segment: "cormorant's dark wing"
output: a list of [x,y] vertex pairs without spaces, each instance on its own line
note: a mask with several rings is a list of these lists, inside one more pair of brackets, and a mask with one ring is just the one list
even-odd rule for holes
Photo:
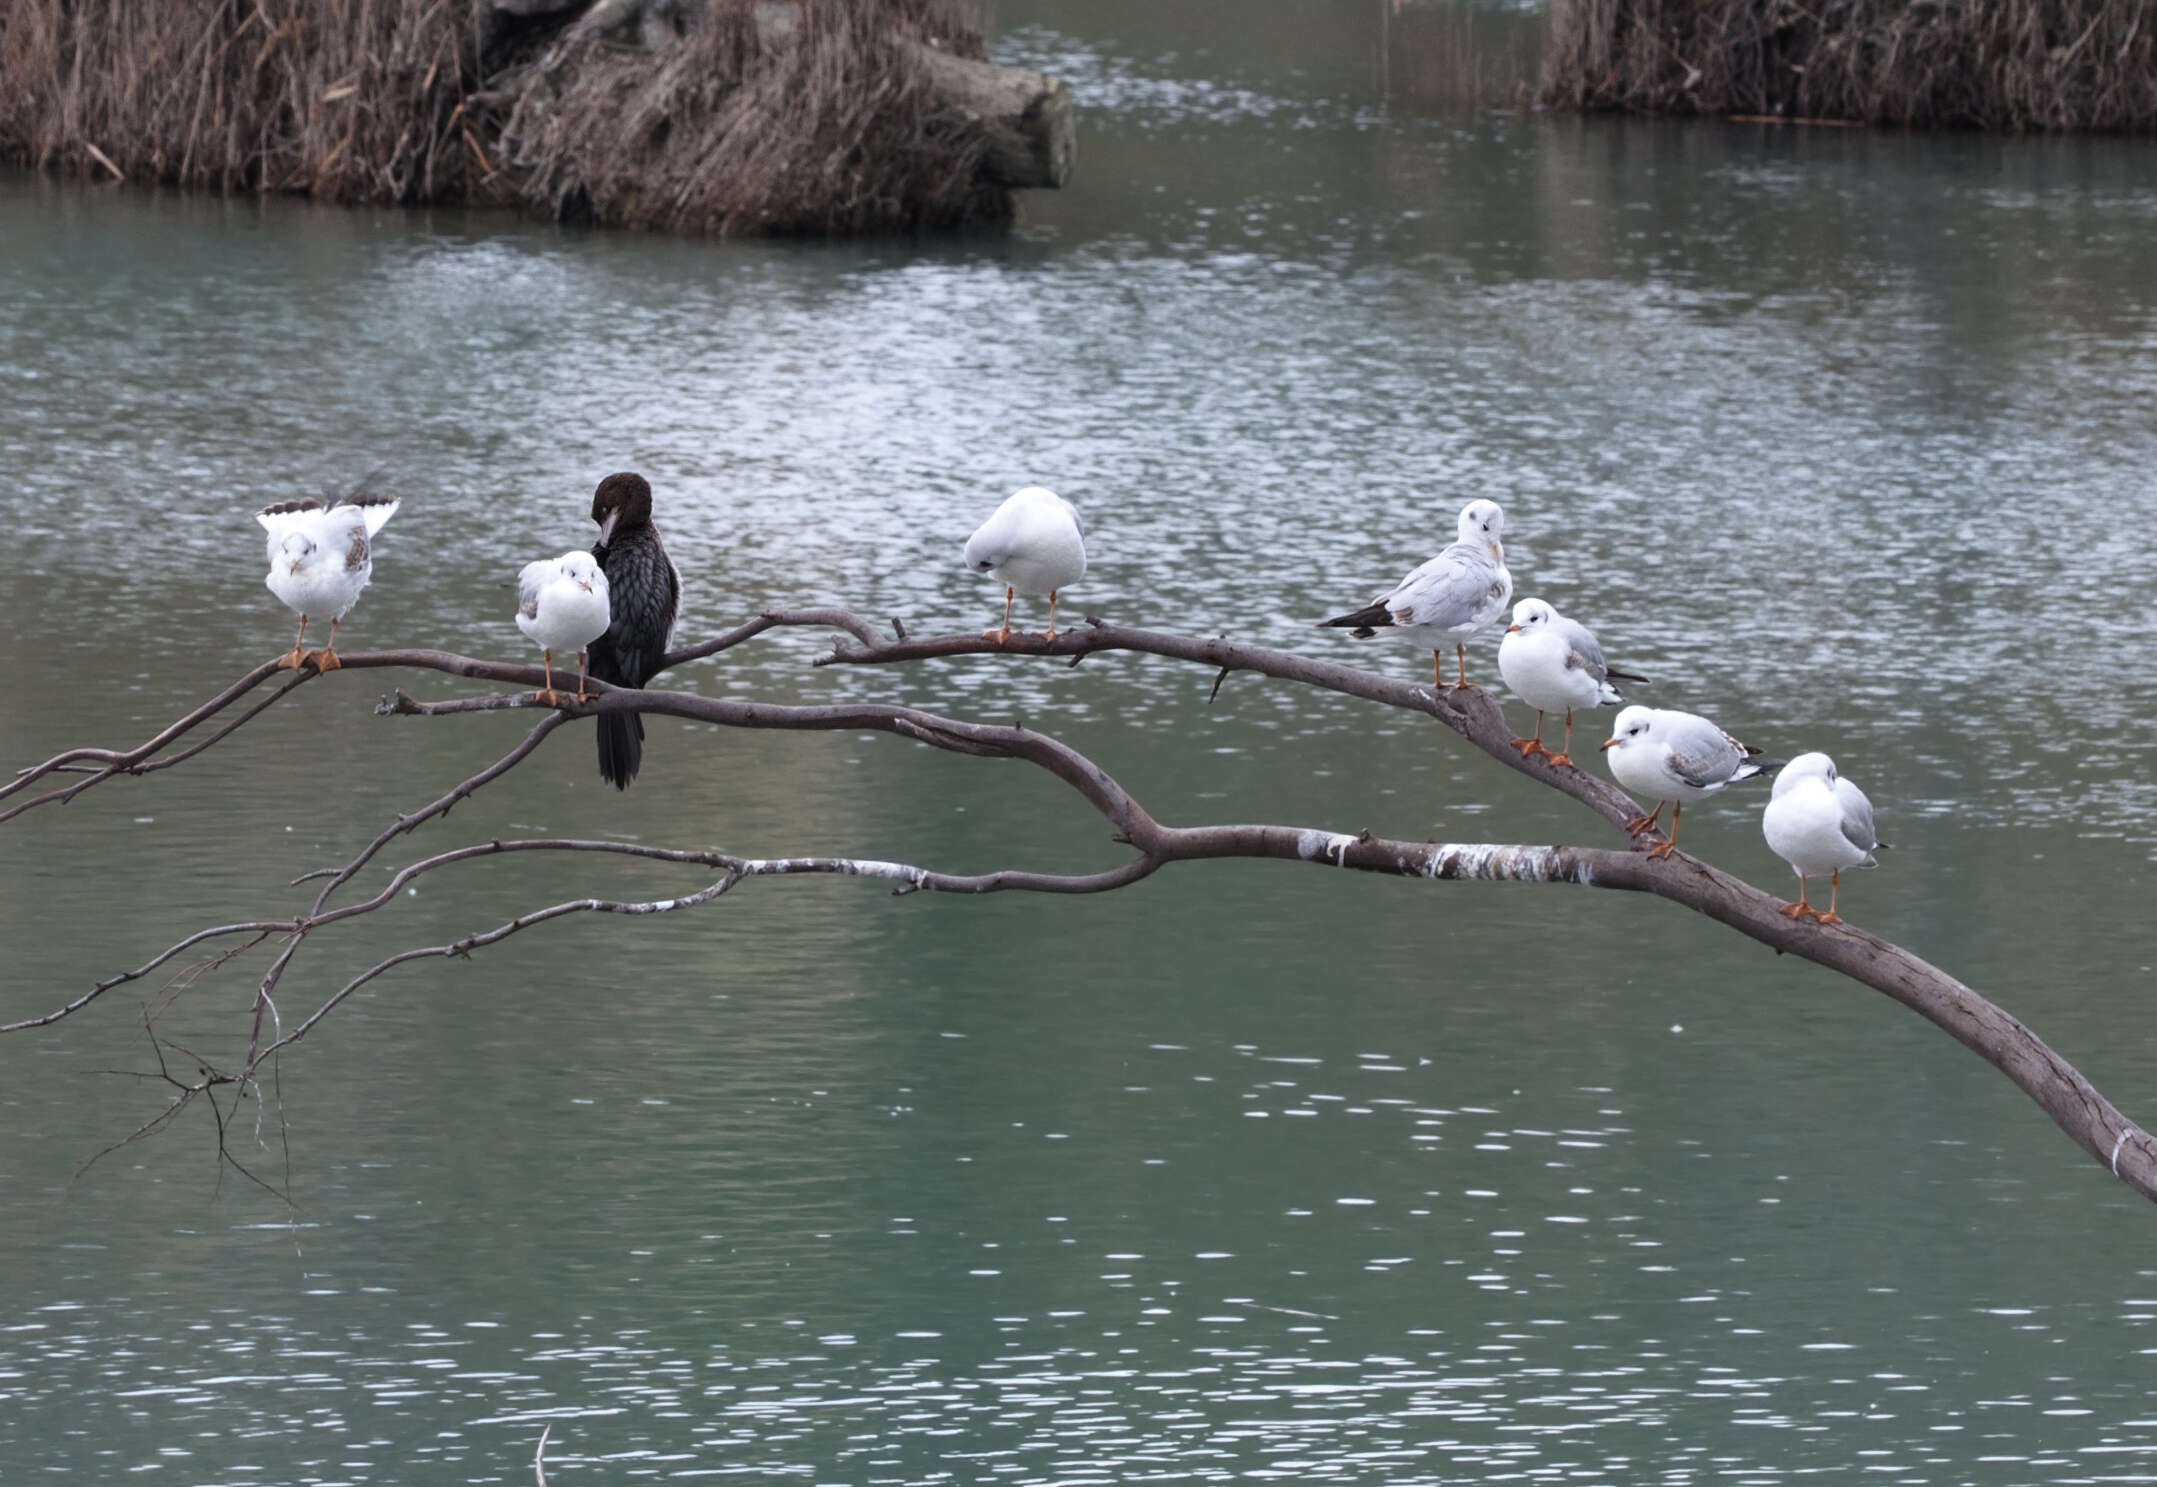
[[[641,687],[656,673],[664,657],[679,603],[679,578],[655,527],[643,526],[592,548],[609,584],[610,627],[588,650],[588,674],[600,680],[624,687]],[[610,712],[597,718],[601,776],[624,790],[640,768],[643,731],[640,714]]]

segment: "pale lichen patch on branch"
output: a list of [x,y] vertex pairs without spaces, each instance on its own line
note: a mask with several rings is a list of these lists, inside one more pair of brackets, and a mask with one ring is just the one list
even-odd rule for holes
[[1435,880],[1468,880],[1542,882],[1559,881],[1587,883],[1587,876],[1567,870],[1561,862],[1558,848],[1547,846],[1441,843],[1430,846],[1422,875]]
[[1304,861],[1328,861],[1337,866],[1345,867],[1348,849],[1357,844],[1357,837],[1311,829],[1300,830],[1297,839],[1297,854]]

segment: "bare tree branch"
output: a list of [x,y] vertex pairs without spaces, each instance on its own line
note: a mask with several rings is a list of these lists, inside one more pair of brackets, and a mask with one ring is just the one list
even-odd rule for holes
[[[308,915],[203,930],[53,1013],[11,1027],[43,1026],[84,1006],[102,990],[149,973],[192,945],[225,933],[288,936],[260,987],[245,1065],[181,1085],[180,1104],[220,1083],[246,1083],[368,981],[415,958],[465,956],[529,927],[581,912],[651,915],[710,903],[749,877],[811,873],[877,877],[895,882],[895,891],[1091,893],[1123,888],[1174,862],[1236,857],[1277,859],[1421,879],[1558,883],[1656,894],[1716,920],[1778,951],[1807,958],[1886,994],[1934,1023],[2000,1069],[2085,1150],[2143,1196],[2157,1200],[2157,1145],[2027,1027],[1959,981],[1899,947],[1852,926],[1799,923],[1779,913],[1777,899],[1684,853],[1653,861],[1636,841],[1617,848],[1404,842],[1282,825],[1164,826],[1099,765],[1054,738],[1026,728],[978,724],[895,704],[782,705],[596,684],[590,701],[564,700],[516,748],[428,805],[396,819],[345,865],[330,871]],[[328,900],[394,837],[412,830],[516,766],[567,719],[626,709],[747,729],[883,731],[966,756],[1020,759],[1062,780],[1104,817],[1135,856],[1114,870],[1073,875],[1012,872],[954,875],[908,864],[838,857],[743,858],[722,852],[560,839],[488,842],[441,853],[403,868],[387,891],[332,911]],[[1003,645],[973,634],[885,639],[868,620],[843,609],[776,610],[666,658],[669,666],[705,658],[778,626],[833,628],[847,636],[816,664],[895,664],[950,657],[1067,658],[1071,665],[1100,650],[1132,651],[1200,665],[1217,673],[1252,672],[1429,715],[1501,763],[1573,798],[1616,828],[1638,811],[1621,790],[1589,773],[1518,755],[1498,703],[1478,689],[1435,689],[1262,647],[1094,623],[1051,640],[1016,633]],[[666,900],[569,899],[444,944],[400,951],[350,978],[296,1026],[261,1036],[278,980],[312,930],[386,906],[414,875],[498,852],[605,852],[720,869],[721,876],[698,891]],[[47,774],[87,765],[97,771],[75,786],[23,802],[10,815],[133,768],[263,680],[265,666],[128,755],[74,749],[21,774],[0,796]],[[517,686],[538,685],[541,670],[428,649],[344,655],[345,670],[403,667]],[[420,701],[397,690],[376,709],[386,715],[430,717],[538,706],[531,694]],[[270,704],[262,703],[219,733],[221,739]]]
[[[0,1035],[49,1025],[79,1010],[112,988],[142,978],[193,946],[210,939],[237,934],[253,934],[247,949],[273,932],[295,928],[293,921],[250,921],[202,929],[192,933],[133,970],[117,974],[95,984],[82,995],[49,1013],[0,1026]],[[219,958],[218,963],[230,958],[230,954]]]
[[[201,706],[173,723],[134,749],[122,752],[91,748],[70,748],[38,765],[19,770],[16,777],[0,788],[0,799],[6,799],[52,773],[89,773],[75,785],[47,792],[0,812],[0,824],[37,807],[54,801],[65,802],[118,773],[145,773],[170,766],[200,751],[194,748],[169,759],[147,764],[152,755],[247,694],[278,669],[275,662],[263,663]],[[243,723],[288,693],[314,673],[308,672],[296,677],[266,702],[247,712],[238,722]],[[234,730],[228,727],[216,736],[220,739]]]

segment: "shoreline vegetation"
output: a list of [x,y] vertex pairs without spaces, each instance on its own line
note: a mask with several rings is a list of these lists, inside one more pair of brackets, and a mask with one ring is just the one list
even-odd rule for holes
[[[1074,104],[1064,84],[1037,71],[992,65],[965,0],[158,0],[7,0],[0,4],[0,163],[214,191],[291,193],[347,204],[510,206],[542,219],[692,234],[846,234],[962,228],[1010,221],[1016,190],[1064,185],[1075,157]],[[1542,16],[1412,0],[1380,0],[1379,85],[1384,97],[1452,113],[1511,107],[1781,122],[2031,132],[2157,133],[2157,0],[1550,0]]]
[[2157,0],[1720,0],[1553,0],[1537,102],[1554,111],[1714,116],[1752,120],[2023,132],[2149,133],[2157,130]]
[[11,0],[0,12],[0,161],[213,191],[294,193],[345,204],[508,205],[549,220],[715,235],[838,234],[959,228],[1009,220],[1016,188],[1061,186],[1073,165],[1073,113],[1067,89],[1044,74],[987,63],[982,34],[950,0],[372,0]]

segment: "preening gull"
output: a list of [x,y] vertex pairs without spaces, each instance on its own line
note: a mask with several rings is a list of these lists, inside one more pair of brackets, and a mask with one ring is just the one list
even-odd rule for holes
[[[1772,850],[1790,864],[1800,878],[1800,900],[1779,910],[1797,920],[1809,916],[1823,924],[1842,923],[1836,909],[1842,868],[1877,866],[1873,851],[1887,847],[1877,838],[1870,801],[1855,784],[1839,775],[1831,758],[1822,752],[1806,752],[1784,765],[1775,781],[1771,800],[1762,817],[1763,834]],[[1831,905],[1824,914],[1808,904],[1807,878],[1824,873],[1831,875]]]
[[[371,539],[399,508],[397,498],[357,492],[347,496],[277,503],[257,512],[257,520],[267,532],[268,588],[301,618],[293,651],[279,662],[280,667],[295,668],[311,661],[319,672],[340,666],[333,649],[337,626],[371,579]],[[326,615],[331,621],[329,643],[319,651],[305,652],[302,647],[308,621]]]
[[[1513,607],[1512,620],[1498,650],[1498,668],[1507,685],[1538,712],[1534,736],[1511,740],[1523,756],[1544,753],[1553,765],[1570,764],[1570,739],[1573,710],[1623,703],[1623,697],[1607,678],[1646,682],[1647,678],[1608,667],[1594,635],[1584,626],[1559,614],[1550,604],[1538,598],[1525,598]],[[1550,755],[1540,738],[1545,712],[1563,709],[1565,714],[1565,741],[1561,753]]]
[[1349,627],[1358,639],[1384,632],[1431,648],[1434,659],[1434,685],[1443,689],[1442,652],[1449,645],[1457,652],[1458,686],[1466,687],[1464,641],[1487,626],[1502,612],[1512,592],[1512,577],[1504,565],[1501,538],[1504,526],[1503,512],[1495,502],[1482,498],[1467,505],[1458,516],[1458,539],[1435,558],[1417,567],[1393,589],[1363,608],[1321,622],[1321,627]]
[[1004,644],[1011,635],[1010,616],[1014,595],[1020,593],[1049,598],[1049,622],[1043,638],[1055,639],[1054,616],[1059,590],[1083,578],[1086,562],[1083,526],[1073,505],[1045,487],[1029,486],[1015,492],[970,536],[963,551],[967,568],[991,574],[1005,583],[1007,591],[1001,627],[983,634]]
[[1647,851],[1650,858],[1667,858],[1675,849],[1683,803],[1707,798],[1728,784],[1774,771],[1780,763],[1758,758],[1760,751],[1733,738],[1706,718],[1686,712],[1632,705],[1617,714],[1613,736],[1601,744],[1612,774],[1623,787],[1657,801],[1654,812],[1628,820],[1625,827],[1635,838],[1655,827],[1664,803],[1674,806],[1669,840]]
[[586,648],[607,631],[610,623],[609,584],[595,557],[585,550],[571,550],[556,558],[529,563],[520,571],[517,625],[526,636],[542,646],[545,683],[537,700],[550,707],[560,700],[552,685],[551,658],[553,649],[576,650],[579,663],[577,701],[585,701]]

